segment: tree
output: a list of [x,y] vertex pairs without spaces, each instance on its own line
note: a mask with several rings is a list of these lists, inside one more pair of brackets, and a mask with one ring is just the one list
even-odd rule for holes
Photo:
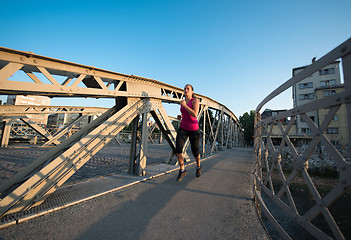
[[250,114],[247,112],[243,114],[244,115],[239,117],[239,122],[241,125],[244,131],[244,140],[246,145],[253,146],[254,127],[254,125],[255,111],[251,109]]

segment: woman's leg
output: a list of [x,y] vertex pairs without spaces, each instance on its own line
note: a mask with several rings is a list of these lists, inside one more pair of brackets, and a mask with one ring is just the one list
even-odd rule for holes
[[200,168],[201,166],[200,160],[200,156],[199,154],[196,158],[195,156],[196,165],[197,163],[197,168]]
[[184,162],[184,158],[182,153],[178,153],[176,154],[179,164],[181,172],[182,171],[185,169]]
[[192,132],[192,133],[189,137],[190,142],[191,144],[191,148],[193,155],[194,155],[197,166],[197,170],[198,169],[201,167],[200,158],[199,147],[200,135],[200,131],[199,130]]
[[184,157],[182,153],[185,142],[188,136],[185,130],[179,128],[177,133],[176,142],[176,155],[179,163],[180,169],[180,170],[184,170],[185,169],[184,164]]

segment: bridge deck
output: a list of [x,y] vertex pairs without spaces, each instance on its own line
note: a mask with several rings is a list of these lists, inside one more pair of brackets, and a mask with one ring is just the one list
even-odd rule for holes
[[[166,239],[268,239],[266,234],[257,216],[253,200],[252,188],[253,184],[253,172],[254,157],[252,149],[238,148],[222,152],[202,162],[203,175],[199,178],[195,178],[195,166],[190,164],[187,168],[189,173],[180,184],[175,181],[177,171],[174,167],[163,165],[154,166],[149,168],[147,179],[140,177],[134,177],[124,174],[100,178],[71,186],[66,186],[52,196],[56,201],[74,196],[71,202],[80,201],[105,192],[111,192],[71,206],[24,222],[20,224],[7,227],[0,231],[0,239],[45,239]],[[125,189],[125,185],[131,185]]]

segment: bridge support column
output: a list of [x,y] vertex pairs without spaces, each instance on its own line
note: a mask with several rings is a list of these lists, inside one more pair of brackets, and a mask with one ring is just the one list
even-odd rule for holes
[[139,115],[133,119],[132,125],[131,142],[130,155],[129,160],[129,164],[128,173],[130,174],[134,174],[135,170],[135,164],[137,148],[137,133],[139,122]]
[[203,113],[203,132],[202,147],[202,157],[205,157],[205,153],[206,139],[206,114],[208,114],[207,112],[207,108]]
[[7,147],[9,142],[11,126],[12,121],[8,119],[7,119],[3,121],[1,129],[1,147]]
[[141,130],[140,149],[139,156],[137,159],[135,170],[135,175],[141,176],[145,175],[146,161],[146,155],[148,136],[148,131],[147,127],[148,117],[148,113],[143,113],[142,116]]
[[221,122],[220,120],[221,124],[221,149],[219,149],[223,151],[224,141],[224,115],[222,110],[221,115]]

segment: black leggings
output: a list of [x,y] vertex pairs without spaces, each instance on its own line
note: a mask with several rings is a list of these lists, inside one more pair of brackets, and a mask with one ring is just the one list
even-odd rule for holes
[[192,152],[195,158],[199,156],[199,148],[200,132],[199,130],[191,131],[187,131],[181,128],[179,128],[177,133],[176,144],[176,153],[178,154],[182,153],[184,145],[188,137],[189,137]]

